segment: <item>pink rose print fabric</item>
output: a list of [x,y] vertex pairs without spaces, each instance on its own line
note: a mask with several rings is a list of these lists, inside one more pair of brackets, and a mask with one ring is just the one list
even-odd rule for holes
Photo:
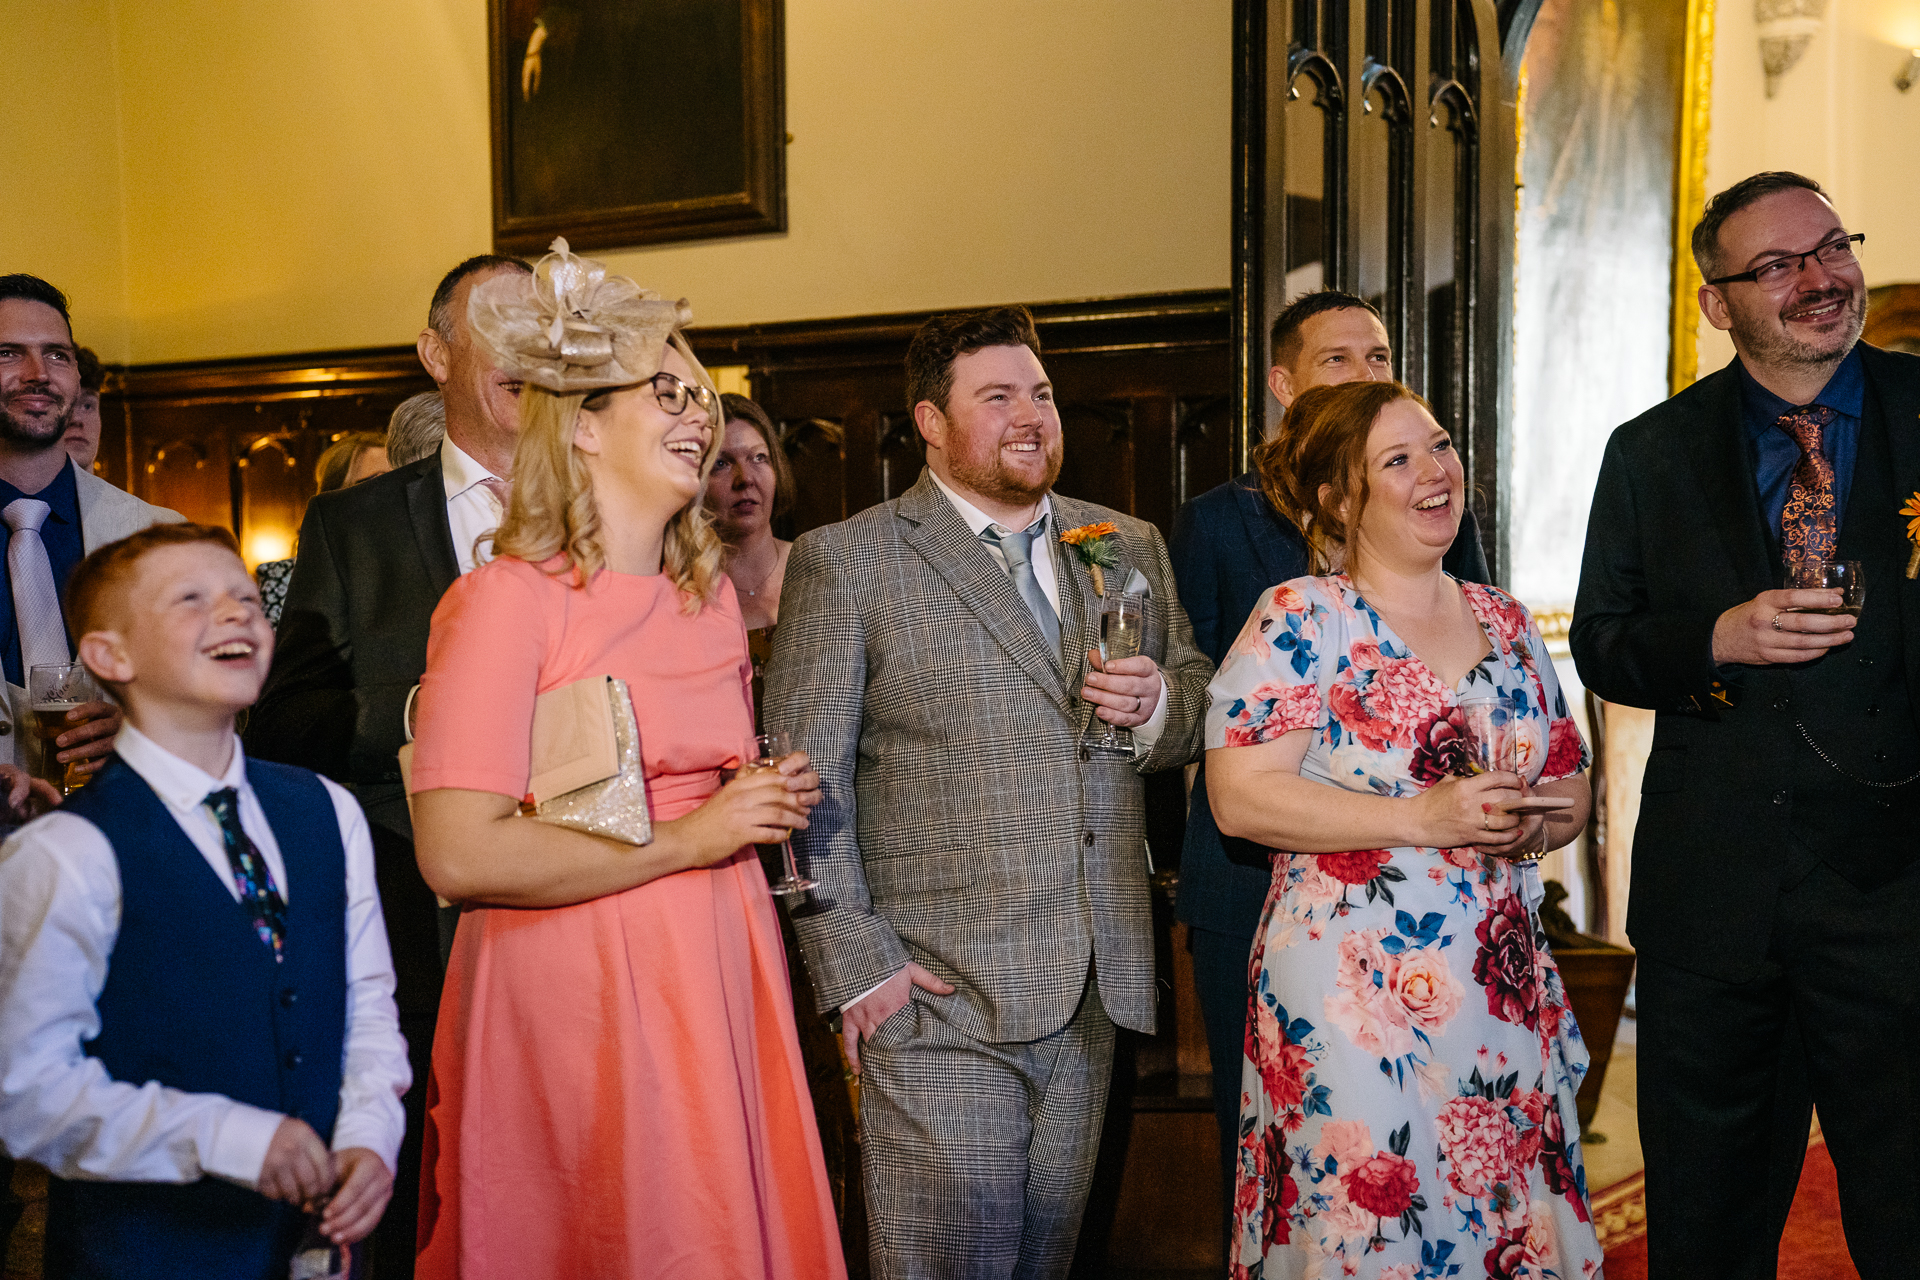
[[[1588,1061],[1536,913],[1542,894],[1536,867],[1483,859],[1473,850],[1407,848],[1279,855],[1252,955],[1231,1275],[1236,1280],[1444,1280],[1493,1276],[1532,1280],[1593,1280],[1603,1261],[1591,1222],[1574,1099]],[[1391,797],[1411,797],[1463,767],[1462,697],[1494,697],[1521,734],[1524,768],[1534,783],[1580,773],[1590,761],[1538,631],[1524,607],[1494,587],[1460,584],[1489,641],[1489,655],[1453,688],[1444,687],[1342,576],[1299,579],[1275,588],[1250,618],[1210,689],[1208,747],[1257,745],[1298,729],[1311,734],[1301,776],[1326,785]]]

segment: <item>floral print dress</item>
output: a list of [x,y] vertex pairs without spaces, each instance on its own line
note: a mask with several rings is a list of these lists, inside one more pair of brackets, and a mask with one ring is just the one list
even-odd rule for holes
[[[1480,857],[1473,849],[1401,848],[1315,855],[1278,853],[1251,964],[1231,1268],[1235,1280],[1352,1276],[1375,1280],[1598,1277],[1602,1256],[1590,1219],[1574,1098],[1588,1061],[1536,913],[1542,890],[1536,866]],[[1256,745],[1300,728],[1313,733],[1300,775],[1326,785],[1390,797],[1413,797],[1464,764],[1460,698],[1493,696],[1518,732],[1521,769],[1536,783],[1574,776],[1590,762],[1537,629],[1523,605],[1493,587],[1460,584],[1491,643],[1489,654],[1449,690],[1389,628],[1345,576],[1298,579],[1275,588],[1253,613],[1211,686],[1208,747]]]

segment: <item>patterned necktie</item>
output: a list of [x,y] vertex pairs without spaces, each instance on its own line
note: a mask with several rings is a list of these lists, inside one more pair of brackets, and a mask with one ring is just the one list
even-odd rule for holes
[[285,903],[273,884],[270,869],[240,825],[236,789],[227,788],[211,792],[203,802],[213,813],[220,827],[235,883],[261,941],[272,949],[276,962],[284,960]]
[[980,536],[983,541],[998,544],[1006,560],[1008,572],[1054,654],[1059,654],[1061,637],[1057,614],[1037,580],[1031,561],[1031,548],[1036,530],[1044,527],[1044,519],[1025,531],[999,534],[992,525],[983,529]]
[[0,515],[10,531],[6,558],[21,649],[21,683],[25,685],[31,666],[68,663],[71,655],[50,562],[40,529],[52,510],[46,502],[23,497],[8,504]]
[[1834,509],[1835,470],[1822,449],[1822,432],[1836,415],[1833,409],[1819,405],[1808,405],[1781,415],[1776,425],[1798,444],[1803,454],[1793,469],[1790,489],[1781,520],[1783,560],[1789,563],[1806,560],[1831,561],[1837,541],[1837,514]]

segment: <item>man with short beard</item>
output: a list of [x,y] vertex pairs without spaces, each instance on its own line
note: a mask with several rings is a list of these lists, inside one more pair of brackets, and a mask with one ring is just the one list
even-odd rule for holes
[[[1707,321],[1731,334],[1737,360],[1613,433],[1597,484],[1570,642],[1583,682],[1606,699],[1657,711],[1635,840],[1627,929],[1638,950],[1639,1120],[1646,1161],[1649,1274],[1695,1278],[1771,1276],[1815,1108],[1836,1167],[1849,1251],[1864,1278],[1920,1275],[1911,1229],[1920,1186],[1912,1151],[1920,1123],[1913,960],[1920,942],[1920,585],[1909,576],[1906,504],[1920,486],[1920,359],[1860,344],[1866,292],[1857,243],[1815,181],[1777,171],[1752,176],[1710,200],[1692,238]],[[1833,589],[1780,589],[1788,563],[1860,561],[1868,594],[1856,620]]]
[[[1156,1001],[1141,774],[1185,764],[1197,751],[1211,666],[1194,647],[1160,534],[1142,520],[1050,492],[1062,464],[1061,422],[1029,313],[1015,307],[927,321],[908,348],[908,400],[926,447],[927,470],[902,497],[800,537],[792,550],[767,686],[765,724],[788,730],[821,774],[824,799],[795,843],[818,887],[793,915],[823,1012],[842,1011],[844,1048],[861,1077],[862,1147],[874,1274],[917,1277],[1064,1276],[1072,1260],[1104,1114],[1116,1024],[1152,1033]],[[1061,535],[1103,523],[1111,532],[1104,593],[1148,591],[1140,657],[1098,661],[1100,586]],[[1090,751],[1085,740],[1105,723],[1132,730],[1132,755]]]
[[[29,767],[40,764],[40,741],[29,729],[27,667],[74,661],[59,596],[67,577],[87,552],[158,522],[181,520],[177,513],[145,503],[73,464],[61,444],[83,386],[64,293],[31,274],[0,275],[0,514],[5,514],[6,590],[0,592],[0,663],[4,663],[12,731],[0,740],[0,756]],[[111,752],[121,716],[110,703],[95,700],[68,714],[75,725],[56,740],[60,760],[94,772]]]

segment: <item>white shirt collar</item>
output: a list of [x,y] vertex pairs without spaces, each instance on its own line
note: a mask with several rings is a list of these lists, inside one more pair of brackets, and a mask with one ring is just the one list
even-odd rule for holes
[[225,788],[248,790],[243,750],[238,735],[234,736],[232,755],[224,776],[217,778],[162,747],[127,720],[115,738],[115,753],[150,786],[175,813],[186,814],[201,806],[211,792]]
[[449,436],[443,438],[440,454],[445,491],[449,502],[486,480],[498,478],[462,449]]
[[[978,508],[945,482],[929,467],[928,474],[951,502],[976,537],[990,526],[1004,532],[1020,532],[1023,530],[1009,530]],[[1043,496],[1035,523],[1045,520],[1051,513],[1051,493]]]

